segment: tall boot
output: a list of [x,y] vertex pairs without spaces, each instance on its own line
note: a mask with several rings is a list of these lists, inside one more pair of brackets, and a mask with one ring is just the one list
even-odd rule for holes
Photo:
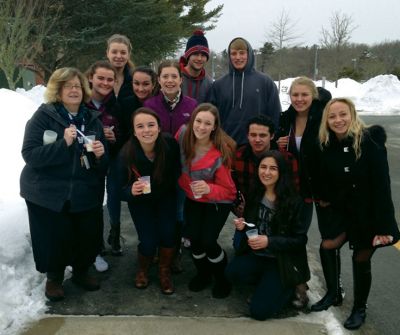
[[171,265],[174,254],[175,248],[159,248],[159,276],[161,289],[162,293],[168,295],[173,294],[175,290],[173,284],[171,276]]
[[323,298],[315,304],[311,306],[311,311],[322,311],[327,309],[331,306],[339,306],[342,304],[344,295],[341,283],[340,276],[341,263],[340,260],[340,249],[324,249],[320,246],[320,253],[321,263],[327,288],[327,292]]
[[212,282],[212,278],[210,270],[210,264],[207,258],[205,253],[200,255],[196,255],[192,254],[192,259],[195,266],[197,270],[197,274],[191,279],[188,285],[189,290],[194,292],[198,292],[203,290]]
[[360,328],[363,323],[365,322],[366,316],[367,300],[368,298],[372,280],[371,267],[371,261],[363,262],[357,262],[353,260],[353,269],[354,303],[352,311],[350,315],[345,322],[344,325],[345,329],[354,330]]
[[121,256],[122,254],[122,250],[120,242],[120,225],[115,225],[111,224],[111,227],[108,238],[108,242],[111,247],[111,254],[114,256]]
[[182,232],[183,222],[181,221],[177,221],[176,225],[175,242],[176,247],[175,249],[174,256],[172,261],[171,268],[172,273],[177,274],[181,273],[183,272],[183,268],[181,260],[182,260],[181,240],[182,236]]
[[135,282],[135,287],[141,289],[146,289],[149,283],[148,274],[148,270],[151,264],[152,264],[153,258],[152,256],[146,256],[142,255],[138,250],[138,268],[136,273]]
[[225,270],[227,263],[227,256],[224,250],[222,250],[222,255],[223,259],[219,260],[220,256],[216,259],[209,259],[211,271],[215,279],[214,286],[212,289],[212,296],[219,299],[226,298],[230,294],[232,287],[231,283],[227,279],[225,275]]

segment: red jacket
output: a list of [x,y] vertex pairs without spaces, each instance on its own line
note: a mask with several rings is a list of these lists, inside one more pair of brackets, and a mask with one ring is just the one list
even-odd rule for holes
[[[185,158],[181,150],[182,173],[178,181],[180,187],[184,190],[187,197],[195,201],[210,203],[232,203],[236,197],[236,188],[232,178],[230,169],[224,165],[223,166],[221,152],[212,146],[206,154],[198,160],[192,163],[190,167],[185,164]],[[194,199],[190,184],[193,180],[202,180],[206,181],[210,188],[210,193],[203,195],[198,199]],[[176,137],[181,147],[182,145],[183,134],[187,128],[184,125],[178,132]]]

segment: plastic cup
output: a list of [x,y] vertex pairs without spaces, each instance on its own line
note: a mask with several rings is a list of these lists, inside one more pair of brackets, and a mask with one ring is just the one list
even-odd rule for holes
[[200,194],[196,194],[194,190],[194,187],[195,181],[194,181],[190,183],[190,186],[193,194],[193,198],[195,199],[199,199],[203,196]]
[[84,139],[84,143],[86,147],[86,151],[89,152],[93,152],[93,141],[97,140],[96,139],[96,135],[92,133],[93,134],[90,134],[86,135]]
[[150,176],[142,176],[137,179],[145,184],[143,191],[143,194],[146,194],[151,193],[151,187]]
[[43,134],[43,144],[45,145],[53,143],[56,141],[57,137],[58,136],[56,132],[51,130],[45,130]]
[[246,231],[246,236],[247,234],[248,239],[252,239],[257,237],[258,235],[258,230],[256,229],[251,229]]

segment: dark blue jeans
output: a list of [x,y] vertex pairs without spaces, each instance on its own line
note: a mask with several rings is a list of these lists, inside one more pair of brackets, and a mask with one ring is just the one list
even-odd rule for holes
[[155,199],[157,200],[148,199],[148,201],[132,201],[128,202],[128,207],[138,235],[139,242],[138,249],[141,254],[145,256],[154,256],[158,247],[171,248],[175,246],[176,212],[177,206],[175,193],[162,199]]
[[277,313],[281,311],[283,307],[289,303],[294,293],[294,288],[288,288],[283,286],[280,279],[277,262],[275,258],[261,257],[249,252],[249,253],[235,257],[228,265],[225,271],[226,278],[233,283],[251,284],[255,286],[255,290],[251,298],[250,305],[250,314],[252,318],[259,320],[264,320],[273,316]]
[[110,221],[110,225],[118,227],[120,226],[121,208],[121,189],[119,181],[117,163],[117,158],[111,158],[110,160],[108,172],[106,181],[107,199],[107,207],[109,215]]

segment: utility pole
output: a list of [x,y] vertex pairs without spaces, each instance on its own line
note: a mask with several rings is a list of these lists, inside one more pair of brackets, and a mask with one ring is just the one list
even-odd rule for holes
[[316,43],[314,46],[315,51],[314,58],[314,81],[316,81],[318,76],[318,46]]

